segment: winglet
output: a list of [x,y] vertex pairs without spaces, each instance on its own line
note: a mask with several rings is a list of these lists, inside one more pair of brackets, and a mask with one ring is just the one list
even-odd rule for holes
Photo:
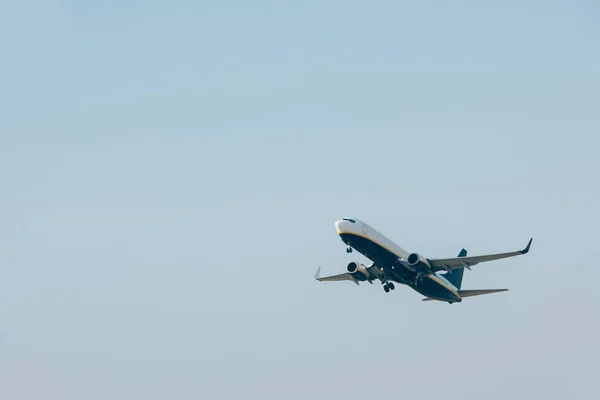
[[529,252],[532,242],[533,238],[531,238],[526,248],[520,251],[521,254],[525,254]]
[[318,269],[314,277],[317,281],[320,276],[321,267],[318,267]]

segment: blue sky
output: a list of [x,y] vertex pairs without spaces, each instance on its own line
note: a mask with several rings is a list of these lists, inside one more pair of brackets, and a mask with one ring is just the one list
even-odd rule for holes
[[[597,239],[600,196],[599,173],[600,9],[593,1],[507,2],[267,2],[22,2],[0,6],[1,81],[0,108],[0,222],[0,397],[15,399],[157,399],[314,398],[382,396],[461,399],[540,397],[559,399],[590,396],[599,350]],[[422,303],[420,295],[403,286],[388,295],[378,286],[315,282],[313,275],[320,265],[324,274],[341,272],[350,260],[366,261],[358,254],[346,254],[332,224],[344,215],[362,219],[406,249],[434,257],[454,257],[463,246],[473,254],[521,249],[533,235],[531,254],[480,266],[465,274],[464,288],[509,288],[510,292],[465,300],[462,304]]]

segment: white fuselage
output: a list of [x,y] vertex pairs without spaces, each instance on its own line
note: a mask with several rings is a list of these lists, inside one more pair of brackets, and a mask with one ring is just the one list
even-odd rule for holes
[[366,238],[393,253],[402,259],[406,259],[410,253],[405,250],[382,234],[377,231],[364,222],[356,219],[348,219],[344,220],[336,221],[335,225],[338,235],[341,235],[345,233],[349,233]]

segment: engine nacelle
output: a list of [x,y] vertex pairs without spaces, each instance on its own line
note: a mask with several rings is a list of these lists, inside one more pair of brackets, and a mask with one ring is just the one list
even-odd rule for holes
[[357,279],[361,281],[365,281],[369,279],[369,274],[367,268],[362,264],[355,262],[350,262],[347,266],[347,272],[351,274]]
[[421,255],[417,253],[410,253],[407,259],[408,265],[416,271],[428,271],[432,268],[426,258]]

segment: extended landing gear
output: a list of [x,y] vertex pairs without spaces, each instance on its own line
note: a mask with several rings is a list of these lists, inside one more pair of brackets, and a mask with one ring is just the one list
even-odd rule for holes
[[353,249],[352,251],[352,247],[349,246],[346,250],[347,253],[352,253]]
[[387,293],[391,290],[394,290],[395,288],[394,284],[391,282],[384,284],[383,288],[386,293]]
[[412,282],[412,286],[418,286],[418,284],[422,281],[423,277],[421,275],[417,275]]

